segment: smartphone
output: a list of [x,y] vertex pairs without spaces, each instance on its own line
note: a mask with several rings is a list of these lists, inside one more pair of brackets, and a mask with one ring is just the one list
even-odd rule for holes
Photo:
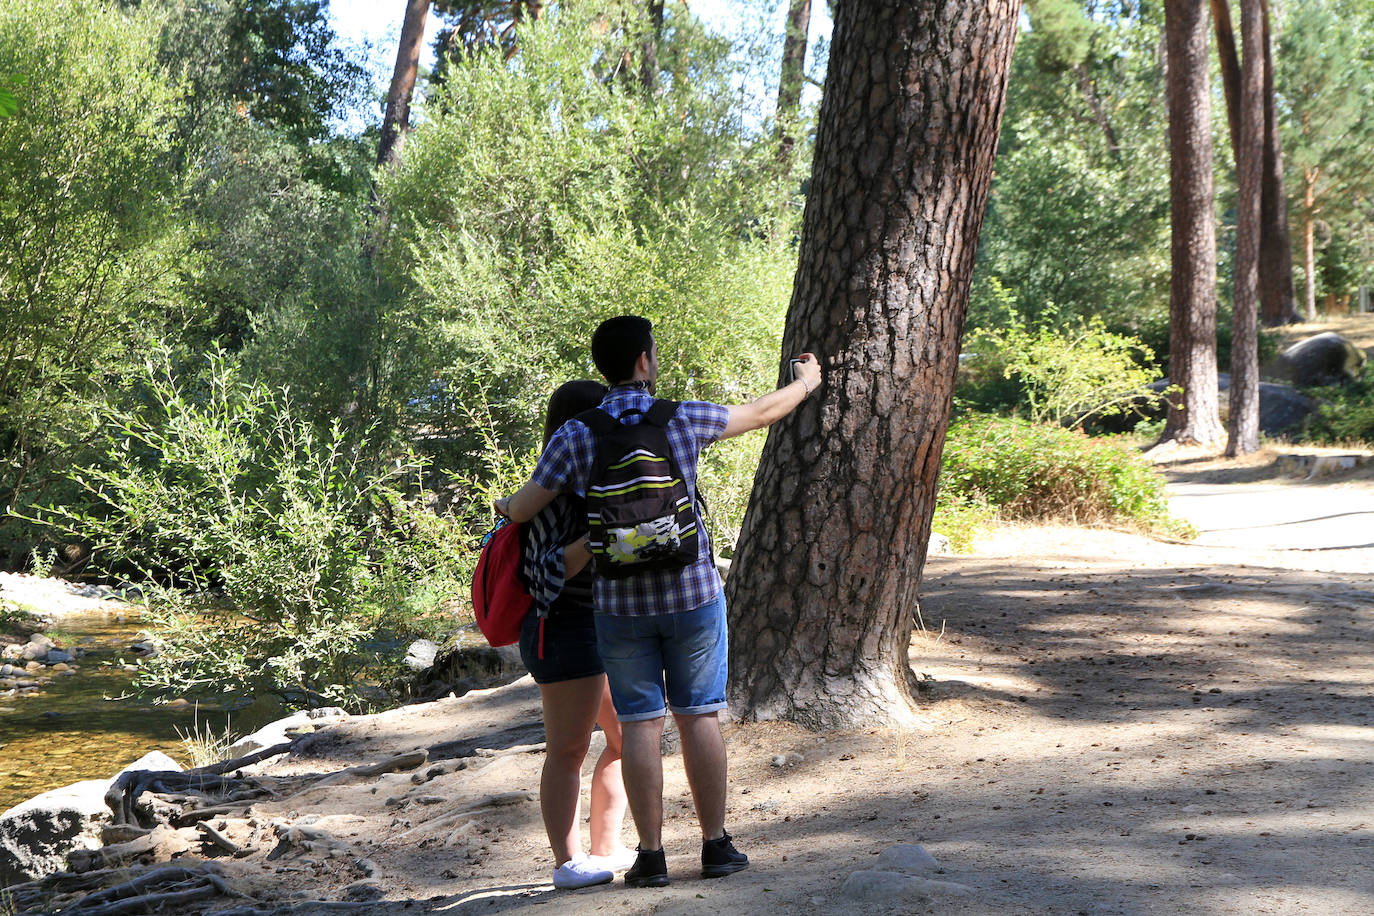
[[789,361],[791,381],[796,381],[798,378],[798,367],[803,361],[799,359],[792,359]]

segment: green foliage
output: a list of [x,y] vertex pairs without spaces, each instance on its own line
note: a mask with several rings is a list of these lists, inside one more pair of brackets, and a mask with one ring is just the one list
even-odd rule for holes
[[968,321],[970,328],[997,326],[1008,319],[1006,293],[1014,315],[1029,325],[1098,315],[1110,327],[1138,335],[1141,322],[1167,310],[1169,263],[1168,154],[1160,124],[1163,108],[1162,79],[1157,52],[1161,24],[1150,15],[1112,15],[1101,6],[1090,19],[1079,4],[1056,0],[1040,0],[1030,8],[1032,29],[1023,33],[1014,54],[1002,138],[981,240]]
[[[1374,142],[1374,57],[1368,52],[1374,40],[1374,17],[1368,4],[1355,0],[1308,0],[1283,6],[1275,55],[1276,76],[1284,157],[1293,212],[1300,220],[1305,214],[1332,224],[1360,221],[1351,205],[1374,194],[1374,179],[1368,166],[1368,151]],[[1309,209],[1304,202],[1304,189],[1310,183],[1315,205]]]
[[365,441],[348,438],[337,423],[321,431],[295,417],[288,394],[241,378],[224,356],[212,357],[202,377],[177,371],[165,353],[147,365],[139,404],[102,410],[101,427],[107,432],[102,462],[74,472],[92,501],[87,510],[56,506],[44,516],[49,523],[95,542],[98,561],[108,569],[135,569],[148,582],[150,635],[160,654],[144,662],[138,679],[143,688],[179,693],[274,692],[294,703],[336,702],[356,708],[365,701],[368,679],[397,657],[400,649],[377,641],[407,623],[397,613],[422,580],[451,582],[457,568],[451,557],[455,531],[404,498],[404,487],[420,470],[412,461],[377,465]]
[[370,80],[364,66],[339,44],[330,21],[327,0],[142,0],[141,6],[157,11],[165,24],[159,35],[159,58],[169,69],[183,73],[186,83],[185,106],[178,122],[184,140],[194,146],[213,143],[213,134],[227,113],[280,134],[304,152],[330,135],[331,121],[352,107],[365,102]]
[[1153,352],[1138,340],[1107,331],[1100,319],[1090,319],[1061,330],[1043,328],[1033,332],[1016,325],[999,330],[985,330],[975,333],[964,351],[975,364],[977,375],[986,384],[988,376],[998,372],[1005,378],[1017,377],[1022,401],[1033,423],[1055,423],[1072,428],[1081,426],[1090,419],[1122,415],[1153,396],[1149,386],[1157,377]]
[[1374,363],[1366,362],[1361,378],[1349,384],[1312,389],[1306,392],[1319,400],[1319,408],[1305,421],[1300,440],[1314,444],[1342,446],[1357,442],[1374,446]]
[[20,105],[18,97],[4,84],[7,83],[11,86],[22,86],[27,79],[22,75],[13,75],[0,79],[0,118],[12,117],[19,111]]
[[171,272],[179,236],[169,222],[174,184],[168,166],[171,149],[168,122],[175,116],[178,84],[158,65],[154,40],[160,22],[150,13],[70,0],[14,0],[0,6],[0,73],[27,73],[22,116],[0,119],[0,165],[8,179],[0,184],[0,339],[6,342],[0,357],[0,504],[24,507],[90,434],[88,403],[99,396],[98,384],[117,376],[163,321],[171,299]]
[[1124,524],[1160,531],[1177,531],[1179,526],[1168,517],[1163,478],[1134,451],[1113,441],[1088,437],[1079,431],[972,413],[951,425],[943,455],[939,501],[939,511],[973,513],[983,506],[994,510],[999,518],[1010,520],[1063,520],[1081,524]]
[[671,9],[657,55],[662,73],[654,94],[617,76],[621,50],[633,35],[604,24],[627,21],[611,3],[553,7],[540,22],[521,25],[518,57],[509,63],[497,50],[477,51],[450,64],[443,89],[430,99],[429,120],[408,137],[401,163],[382,176],[381,191],[391,224],[384,244],[387,275],[396,277],[400,294],[380,320],[379,338],[387,342],[382,398],[400,412],[413,401],[430,408],[425,425],[446,434],[459,454],[480,447],[467,423],[466,406],[481,402],[500,439],[518,449],[531,446],[548,392],[570,377],[596,377],[587,352],[591,331],[604,316],[634,311],[654,320],[665,372],[661,394],[731,400],[770,388],[776,377],[777,343],[796,255],[771,232],[775,196],[764,180],[773,162],[769,150],[745,142],[734,105],[728,46],[707,36],[685,10]]

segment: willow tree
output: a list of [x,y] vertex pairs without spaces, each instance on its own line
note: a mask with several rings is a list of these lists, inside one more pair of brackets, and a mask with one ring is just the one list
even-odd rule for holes
[[908,654],[974,261],[1002,118],[1009,63],[1017,31],[1020,0],[924,0],[896,3],[874,0],[841,0],[836,5],[829,71],[823,97],[811,188],[804,218],[799,264],[784,333],[783,352],[813,351],[820,355],[827,373],[823,387],[788,420],[773,428],[765,445],[728,588],[732,619],[730,700],[735,714],[747,718],[787,718],[822,728],[912,714]]

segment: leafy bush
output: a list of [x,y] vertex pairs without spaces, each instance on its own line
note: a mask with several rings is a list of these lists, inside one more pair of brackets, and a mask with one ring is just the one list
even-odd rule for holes
[[778,197],[766,178],[776,162],[769,144],[750,142],[739,120],[728,45],[707,35],[686,10],[670,5],[658,57],[664,76],[656,93],[605,72],[633,42],[613,24],[640,21],[610,2],[553,6],[543,19],[523,25],[515,65],[496,49],[453,60],[427,108],[427,121],[408,136],[403,159],[381,176],[380,191],[390,217],[381,261],[398,286],[397,304],[383,317],[383,336],[398,343],[386,360],[397,368],[389,396],[428,407],[423,425],[450,438],[455,461],[464,467],[484,444],[469,421],[470,406],[481,403],[499,441],[517,450],[534,446],[545,399],[558,384],[575,377],[597,377],[587,352],[591,332],[603,317],[632,311],[655,321],[664,373],[659,390],[666,396],[734,401],[767,390],[776,376],[778,345],[796,257],[784,231],[773,231]]
[[1348,384],[1311,389],[1306,392],[1319,399],[1320,404],[1316,412],[1307,418],[1299,439],[1310,443],[1340,445],[1356,442],[1374,444],[1374,364],[1367,363],[1360,379]]
[[943,455],[939,501],[945,512],[972,512],[978,507],[990,507],[999,518],[1011,520],[1067,520],[1077,523],[1108,523],[1137,525],[1150,530],[1177,531],[1179,526],[1168,517],[1163,479],[1137,453],[1110,440],[1090,438],[1079,431],[984,415],[966,415],[951,426]]
[[1018,378],[1021,400],[1033,423],[1059,423],[1074,429],[1091,419],[1128,413],[1134,406],[1155,396],[1148,386],[1156,377],[1153,352],[1138,340],[1108,331],[1099,319],[1090,319],[1061,330],[1045,327],[1031,333],[1019,325],[975,332],[965,350],[983,387],[996,384],[994,378],[999,372],[1004,379]]
[[[389,636],[410,627],[412,616],[433,610],[460,573],[452,546],[460,531],[405,498],[405,487],[421,470],[413,460],[380,465],[369,458],[369,443],[346,436],[337,422],[321,431],[295,417],[288,393],[242,380],[224,355],[212,356],[203,377],[178,373],[165,352],[147,365],[141,402],[127,408],[107,407],[101,418],[108,433],[102,462],[74,472],[92,501],[88,509],[52,508],[45,516],[50,523],[95,542],[97,559],[108,569],[134,570],[147,582],[149,633],[160,653],[142,664],[138,682],[146,689],[183,693],[272,692],[295,704],[337,703],[360,707],[403,649]],[[428,594],[430,607],[417,606],[413,596]]]

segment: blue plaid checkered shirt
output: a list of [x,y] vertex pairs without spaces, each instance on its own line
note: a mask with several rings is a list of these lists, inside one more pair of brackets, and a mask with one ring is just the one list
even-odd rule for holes
[[[721,588],[721,580],[714,563],[705,527],[698,514],[699,552],[695,563],[680,569],[646,571],[621,579],[596,578],[594,584],[594,605],[597,613],[621,616],[646,616],[694,610],[714,598]],[[539,460],[532,478],[536,484],[548,490],[571,491],[584,497],[596,446],[591,431],[580,421],[570,420],[555,433]],[[695,502],[698,457],[702,449],[719,438],[729,420],[727,407],[705,401],[682,401],[665,432],[671,449]],[[610,415],[628,423],[637,423],[653,402],[653,397],[641,388],[616,385],[599,406]]]

